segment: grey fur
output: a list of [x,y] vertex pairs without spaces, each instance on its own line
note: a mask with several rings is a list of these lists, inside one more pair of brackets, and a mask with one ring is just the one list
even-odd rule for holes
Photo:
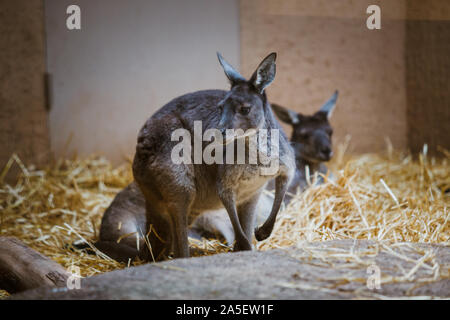
[[327,114],[327,118],[330,119],[335,108],[338,96],[338,91],[336,90],[332,97],[321,107],[320,111],[324,112]]
[[222,56],[219,52],[217,52],[217,56],[220,63],[227,77],[232,85],[237,83],[240,82],[246,82],[246,79],[227,62]]
[[276,58],[276,53],[272,53],[264,59],[260,64],[252,76],[250,81],[257,90],[262,93],[267,86],[274,80],[276,72],[276,66],[275,62]]

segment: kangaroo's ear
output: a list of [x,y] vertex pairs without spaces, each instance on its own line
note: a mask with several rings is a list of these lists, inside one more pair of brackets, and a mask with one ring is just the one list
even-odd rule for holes
[[300,119],[298,113],[295,112],[283,107],[276,104],[271,104],[272,109],[281,121],[293,125],[300,123]]
[[238,82],[244,82],[247,80],[242,76],[241,76],[239,72],[238,72],[225,60],[219,52],[217,52],[217,56],[220,63],[223,68],[225,73],[229,80],[232,86]]
[[273,52],[266,57],[260,64],[252,76],[250,82],[255,88],[261,94],[267,86],[274,80],[276,72],[276,66],[275,62],[277,54]]
[[326,113],[328,119],[330,119],[331,116],[336,105],[337,100],[338,96],[338,91],[336,90],[332,97],[320,108],[319,112],[323,112]]

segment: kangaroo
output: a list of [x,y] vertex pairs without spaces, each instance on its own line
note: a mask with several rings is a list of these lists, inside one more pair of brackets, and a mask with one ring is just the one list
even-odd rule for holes
[[[338,94],[337,90],[328,101],[324,103],[320,109],[312,115],[304,115],[295,112],[276,104],[270,104],[273,110],[280,120],[292,126],[292,135],[290,141],[295,153],[296,168],[294,176],[291,182],[284,200],[286,206],[295,194],[304,190],[308,187],[306,172],[306,167],[309,167],[309,173],[311,177],[317,172],[326,175],[328,169],[323,163],[330,160],[333,154],[332,149],[332,135],[333,131],[329,122],[331,116],[336,105]],[[216,236],[223,237],[228,244],[232,244],[234,240],[234,233],[227,216],[223,209],[210,212],[202,213],[193,223],[190,230],[196,235]],[[258,210],[257,222],[266,219],[273,201],[273,198],[266,194],[262,194],[258,203]],[[272,180],[266,187],[267,190],[274,190],[274,184]],[[319,175],[318,180],[319,184],[323,182],[323,177]]]
[[[331,98],[326,102],[322,106],[317,112],[312,115],[303,115],[280,106],[276,104],[271,105],[273,110],[280,120],[291,125],[293,129],[290,141],[295,153],[296,168],[294,177],[288,189],[288,193],[285,198],[285,202],[289,202],[292,198],[292,194],[296,194],[299,188],[301,192],[308,186],[305,167],[308,167],[311,177],[316,172],[326,174],[328,170],[324,163],[330,160],[333,155],[332,146],[332,138],[333,130],[329,122],[336,105],[339,91],[335,91]],[[319,182],[323,182],[323,176],[318,176]]]
[[[119,193],[103,216],[99,241],[94,245],[115,260],[124,261],[137,256],[148,261],[165,259],[171,255],[176,258],[189,256],[188,237],[188,223],[203,212],[225,208],[236,239],[233,251],[250,250],[253,232],[258,242],[270,236],[278,212],[295,170],[294,152],[273,113],[264,90],[274,79],[276,71],[276,53],[269,54],[259,65],[248,81],[241,75],[218,53],[218,59],[231,85],[230,90],[205,90],[187,94],[174,99],[165,105],[149,118],[140,131],[138,136],[135,156],[132,165],[134,182]],[[175,130],[184,129],[194,137],[195,121],[201,121],[202,130],[217,128],[224,136],[228,129],[255,130],[278,130],[279,136],[278,158],[279,164],[278,170],[271,174],[261,174],[261,169],[268,167],[258,159],[257,164],[215,163],[210,164],[190,162],[175,164],[172,157],[172,152],[177,143],[171,139]],[[254,230],[256,206],[261,193],[268,181],[275,179],[275,197],[271,211],[265,223]],[[148,242],[127,236],[134,233],[141,237],[146,236]],[[231,143],[235,145],[242,136],[234,136]],[[227,145],[223,145],[223,155],[229,154]],[[191,149],[196,148],[192,138],[190,142]],[[250,139],[243,136],[247,147]],[[188,155],[188,160],[195,157]]]
[[[272,103],[272,109],[280,120],[292,126],[291,145],[295,153],[296,170],[283,203],[288,204],[293,195],[307,187],[306,173],[305,169],[308,165],[311,177],[316,171],[325,174],[327,169],[323,162],[327,161],[332,157],[331,144],[332,130],[329,120],[337,103],[338,91],[313,115],[303,115]],[[100,231],[100,241],[94,244],[99,250],[107,254],[112,258],[119,261],[125,262],[136,257],[144,258],[142,252],[146,245],[144,238],[144,232],[146,228],[146,213],[144,196],[135,182],[133,182],[118,193],[103,215]],[[207,211],[198,216],[195,220],[191,219],[188,233],[189,237],[196,238],[203,236],[223,237],[230,246],[234,241],[234,231],[226,210],[220,209]],[[261,224],[267,217],[273,204],[273,197],[263,193],[258,201],[256,222]],[[275,187],[272,179],[265,189],[272,191]],[[319,184],[323,178],[319,176]]]

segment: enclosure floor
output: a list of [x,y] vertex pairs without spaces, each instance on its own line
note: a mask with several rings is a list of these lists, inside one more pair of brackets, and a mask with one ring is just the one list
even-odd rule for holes
[[448,270],[450,263],[450,250],[447,246],[411,243],[398,243],[393,246],[385,246],[374,241],[360,240],[337,240],[311,243],[305,242],[294,248],[222,254],[186,259],[179,259],[121,270],[86,279],[81,280],[79,290],[68,290],[64,288],[59,290],[39,289],[22,293],[12,298],[19,299],[202,299],[375,299],[437,299],[450,297],[450,280]]
[[[410,156],[391,151],[381,154],[368,154],[356,156],[344,155],[345,148],[338,147],[335,158],[329,165],[335,178],[321,185],[315,185],[315,178],[311,178],[311,187],[302,194],[297,194],[292,202],[280,212],[272,236],[266,240],[255,244],[258,251],[295,246],[305,241],[312,242],[349,239],[372,240],[389,247],[401,242],[449,245],[450,233],[448,208],[450,203],[450,154],[445,150],[441,159],[430,158],[421,153],[416,161]],[[61,160],[40,171],[32,167],[27,168],[14,155],[0,175],[0,182],[11,166],[19,166],[23,172],[16,185],[0,184],[0,236],[15,236],[29,246],[56,261],[66,268],[74,265],[80,268],[82,276],[87,277],[129,267],[113,260],[73,249],[71,245],[74,241],[83,240],[93,243],[97,238],[102,215],[116,193],[133,180],[129,163],[115,168],[105,158],[93,157],[85,159]],[[231,249],[215,239],[189,242],[201,256],[227,252]],[[424,263],[433,263],[433,256],[424,256]],[[440,272],[448,272],[448,266],[440,266]],[[0,297],[7,295],[0,290]]]

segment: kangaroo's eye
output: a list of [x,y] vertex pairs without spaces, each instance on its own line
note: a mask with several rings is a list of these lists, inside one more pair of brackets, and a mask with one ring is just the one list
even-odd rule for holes
[[243,115],[248,115],[250,111],[250,107],[243,106],[242,108],[241,106],[240,113]]

